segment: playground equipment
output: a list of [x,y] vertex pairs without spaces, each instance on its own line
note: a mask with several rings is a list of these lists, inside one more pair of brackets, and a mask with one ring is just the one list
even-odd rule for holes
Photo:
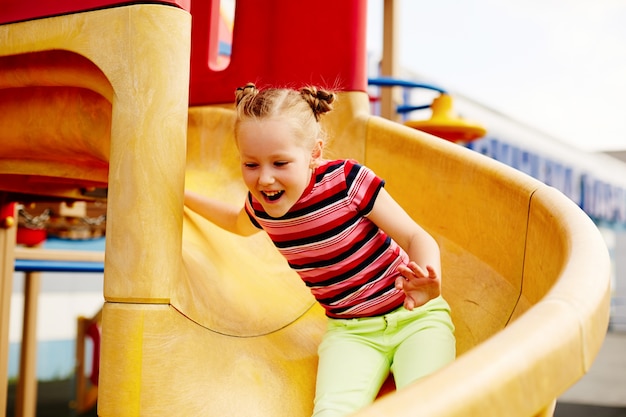
[[[312,406],[317,344],[325,326],[323,313],[265,236],[235,237],[183,210],[183,187],[241,203],[244,193],[232,136],[234,88],[248,81],[274,85],[327,84],[340,90],[337,108],[327,119],[332,155],[358,159],[386,179],[388,191],[436,238],[442,248],[443,292],[453,308],[460,356],[453,364],[399,392],[390,393],[355,416],[552,416],[555,398],[586,373],[602,344],[609,317],[609,264],[607,251],[597,229],[581,210],[559,192],[508,167],[446,141],[370,115],[365,72],[365,0],[299,2],[276,0],[269,6],[253,0],[237,1],[231,61],[226,70],[211,70],[215,49],[209,29],[217,11],[216,1],[163,4],[129,4],[92,1],[88,9],[49,17],[26,15],[27,8],[15,0],[0,29],[0,129],[4,142],[0,155],[0,186],[4,220],[0,235],[0,260],[3,266],[0,352],[5,363],[7,309],[14,259],[15,226],[8,220],[12,201],[50,197],[82,200],[95,188],[108,188],[108,213],[98,415],[309,416]],[[323,23],[333,17],[332,31]]]
[[[403,123],[410,127],[442,138],[454,142],[461,142],[466,143],[485,136],[486,130],[482,125],[474,121],[467,120],[460,117],[454,112],[452,96],[445,90],[431,84],[414,82],[405,80],[396,79],[389,77],[380,77],[367,80],[369,85],[384,87],[401,87],[407,90],[414,89],[424,89],[438,92],[440,95],[434,98],[432,103],[419,105],[401,104],[396,107],[396,112],[400,114],[406,114],[418,110],[422,110],[431,109],[431,114],[429,119],[408,119]],[[407,95],[408,91],[403,95]]]

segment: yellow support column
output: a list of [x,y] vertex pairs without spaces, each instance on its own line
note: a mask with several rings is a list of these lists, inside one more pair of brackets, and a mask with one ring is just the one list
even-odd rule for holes
[[[80,117],[72,118],[72,126],[59,125],[59,129],[39,135],[50,149],[63,149],[69,157],[59,161],[58,151],[48,155],[34,150],[36,161],[10,160],[2,166],[5,174],[36,175],[84,180],[92,178],[93,170],[97,171],[97,182],[103,182],[101,174],[108,167],[107,226],[104,295],[108,303],[121,305],[123,309],[132,307],[138,318],[156,304],[169,306],[174,280],[182,271],[181,249],[191,35],[191,15],[186,11],[170,6],[155,4],[134,4],[0,26],[0,57],[29,57],[37,60],[37,67],[18,71],[7,82],[12,87],[52,87],[57,91],[67,87],[67,94],[57,94],[53,110],[67,108]],[[134,340],[140,349],[143,344],[141,329],[129,323],[108,319],[106,306],[103,318],[113,329],[103,328],[99,408],[100,416],[121,415],[113,412],[118,406],[130,410],[140,410],[143,396],[151,391],[149,384],[141,385],[142,349],[134,351]],[[110,119],[79,112],[81,100],[93,102],[100,115],[106,115],[109,108],[102,101],[110,102]],[[121,395],[129,380],[136,381],[138,389],[127,397]],[[50,62],[51,72],[43,61],[48,57],[61,58],[63,62]],[[134,358],[133,363],[114,361],[116,356]],[[118,326],[127,328],[128,332],[119,332]],[[125,340],[113,340],[122,333]]]
[[[173,255],[181,253],[184,175],[186,155],[186,136],[188,105],[190,46],[190,17],[186,12],[170,7],[157,7],[143,6],[133,10],[130,19],[125,14],[115,16],[119,37],[124,40],[115,45],[115,56],[128,58],[114,60],[117,68],[103,68],[103,72],[108,75],[115,92],[112,109],[110,158],[109,165],[109,187],[107,205],[107,226],[104,293],[107,301],[169,303],[171,278],[181,274],[181,261],[172,261]],[[89,53],[98,53],[99,46]]]

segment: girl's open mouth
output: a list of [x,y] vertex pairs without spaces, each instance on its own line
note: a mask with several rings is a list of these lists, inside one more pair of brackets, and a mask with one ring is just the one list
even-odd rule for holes
[[261,192],[266,199],[267,200],[272,202],[277,200],[284,194],[284,190],[280,190],[282,191],[261,191]]

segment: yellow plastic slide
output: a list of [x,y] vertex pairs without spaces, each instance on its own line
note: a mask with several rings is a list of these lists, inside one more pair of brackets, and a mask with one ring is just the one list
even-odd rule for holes
[[[359,92],[341,95],[340,109],[328,126],[334,139],[329,155],[352,157],[364,162],[387,180],[387,188],[412,216],[434,235],[443,249],[444,295],[450,300],[457,329],[459,359],[451,366],[404,391],[385,397],[359,416],[520,416],[551,415],[553,400],[586,372],[602,342],[607,323],[608,275],[605,247],[594,226],[578,208],[556,191],[520,173],[460,147],[368,115],[367,97]],[[181,352],[188,350],[193,359],[186,358],[172,366],[171,372],[192,375],[185,390],[218,393],[210,403],[196,397],[185,402],[201,415],[309,415],[318,340],[324,326],[323,315],[295,274],[291,272],[264,235],[244,239],[219,230],[191,212],[186,212],[183,258],[188,277],[177,285],[175,308],[195,324],[188,332],[199,331],[195,347],[180,345]],[[241,181],[232,132],[233,111],[217,108],[192,108],[189,115],[187,181],[188,188],[240,204],[246,192]],[[191,336],[176,325],[178,335]]]
[[[182,207],[183,187],[241,204],[245,195],[232,136],[233,111],[223,107],[186,108],[187,63],[189,16],[177,9],[137,5],[64,17],[61,25],[49,18],[37,22],[35,31],[28,21],[0,29],[0,81],[0,134],[0,190],[9,196],[42,195],[78,198],[91,186],[108,186],[108,211],[99,407],[100,416],[210,416],[309,417],[315,383],[316,351],[326,320],[307,290],[263,234],[246,239],[222,231]],[[461,147],[370,115],[367,94],[360,92],[340,93],[337,110],[329,115],[326,126],[333,140],[326,157],[351,157],[367,165],[387,181],[386,189],[438,240],[442,250],[444,294],[452,306],[458,341],[458,360],[441,371],[401,391],[386,395],[355,416],[404,416],[512,417],[552,415],[554,399],[586,373],[603,342],[609,314],[609,257],[598,230],[579,208],[557,191],[514,170]],[[151,41],[131,36],[145,28],[162,33]],[[117,24],[116,42],[102,42],[109,32],[102,22]],[[136,57],[127,63],[110,56]],[[155,72],[157,61],[171,66]]]

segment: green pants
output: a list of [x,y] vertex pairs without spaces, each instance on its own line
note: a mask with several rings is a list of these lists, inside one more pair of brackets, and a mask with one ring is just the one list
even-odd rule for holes
[[384,316],[353,319],[328,319],[328,328],[319,348],[319,361],[317,379],[314,417],[343,417],[373,402],[390,371],[393,373],[397,388],[401,388],[441,368],[454,360],[456,355],[454,329],[450,316],[450,308],[445,300],[439,297],[412,311],[408,311],[402,307]]

